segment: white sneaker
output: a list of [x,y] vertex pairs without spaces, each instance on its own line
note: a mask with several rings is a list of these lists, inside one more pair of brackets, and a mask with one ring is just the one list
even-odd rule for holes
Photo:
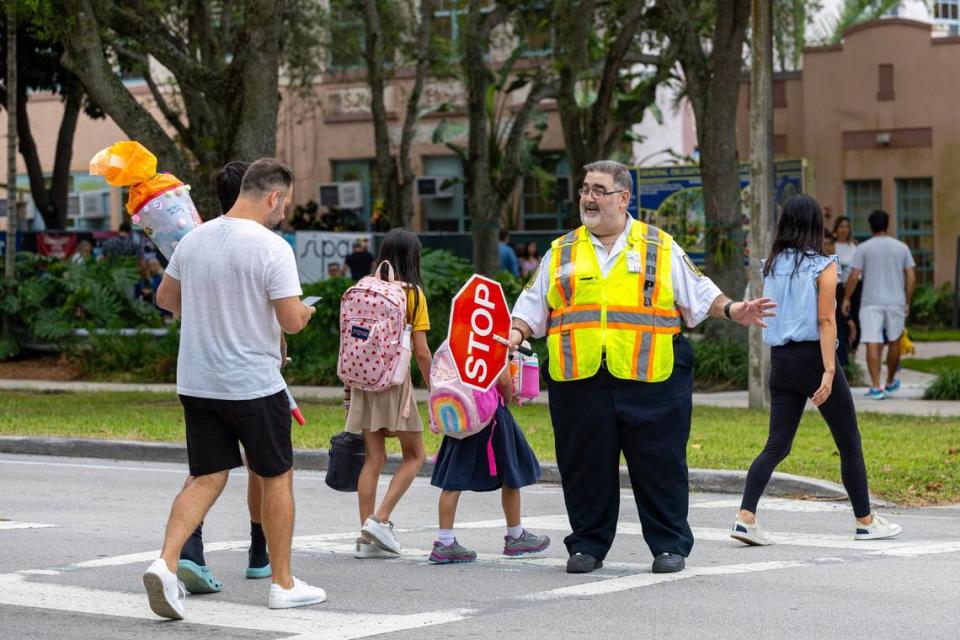
[[385,523],[381,523],[371,517],[364,522],[361,532],[363,537],[383,550],[399,555],[401,552],[401,546],[396,537],[394,531],[394,526],[392,522]]
[[293,577],[294,586],[288,590],[275,583],[271,585],[270,589],[268,605],[270,609],[285,609],[311,605],[321,603],[326,600],[326,594],[323,589],[311,586],[295,577]]
[[890,538],[898,536],[902,531],[902,527],[895,523],[891,522],[876,514],[873,514],[873,520],[869,525],[865,525],[857,521],[856,526],[855,540],[872,540]]
[[170,571],[163,559],[156,559],[144,573],[142,577],[151,610],[159,616],[176,620],[182,620],[185,614],[184,601],[186,593],[183,583],[178,580],[176,574]]
[[738,517],[735,522],[730,536],[735,539],[749,545],[756,546],[768,546],[774,543],[760,526],[758,520],[753,524],[748,524],[744,522]]
[[356,542],[354,557],[362,559],[369,558],[376,558],[395,557],[395,554],[385,551],[375,544],[368,541],[362,537],[357,537]]

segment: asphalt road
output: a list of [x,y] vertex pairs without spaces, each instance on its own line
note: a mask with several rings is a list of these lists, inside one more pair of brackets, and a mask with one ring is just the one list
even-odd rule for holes
[[458,539],[482,554],[475,565],[431,566],[425,561],[435,530],[437,490],[419,478],[393,517],[407,552],[398,560],[356,560],[350,553],[358,524],[355,495],[329,491],[319,473],[299,472],[295,482],[298,507],[294,561],[294,574],[328,590],[328,603],[302,609],[272,612],[266,608],[268,582],[243,579],[248,531],[243,473],[237,473],[206,521],[207,562],[225,585],[221,594],[188,597],[185,622],[162,621],[149,611],[139,576],[157,554],[168,509],[186,473],[180,465],[0,455],[0,530],[0,638],[249,638],[309,640],[382,636],[392,638],[625,638],[957,638],[960,633],[960,507],[887,510],[905,531],[896,541],[854,542],[852,513],[845,503],[769,500],[760,504],[761,518],[778,543],[768,548],[747,548],[726,537],[738,504],[737,495],[693,494],[690,520],[698,540],[685,572],[663,576],[650,574],[650,555],[643,543],[630,493],[623,492],[620,533],[603,569],[583,577],[564,573],[566,554],[561,540],[568,530],[560,489],[541,485],[524,491],[524,525],[555,539],[543,557],[514,560],[501,557],[503,526],[498,494],[467,494],[461,499]]

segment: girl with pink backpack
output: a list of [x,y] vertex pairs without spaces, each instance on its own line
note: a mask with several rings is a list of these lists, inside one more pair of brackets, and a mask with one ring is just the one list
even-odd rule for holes
[[[482,492],[500,490],[506,525],[503,554],[512,557],[543,551],[550,545],[550,538],[522,528],[520,488],[537,483],[542,473],[536,456],[507,406],[513,395],[514,384],[509,368],[505,369],[494,387],[487,392],[472,392],[473,396],[458,394],[457,381],[451,378],[448,348],[445,342],[438,350],[431,376],[431,430],[444,435],[436,460],[431,483],[443,490],[439,499],[439,531],[429,559],[432,563],[443,564],[473,562],[477,556],[476,552],[463,547],[454,536],[454,521],[461,491]],[[458,402],[456,395],[467,398]]]
[[[430,325],[426,299],[423,292],[420,270],[421,245],[417,235],[402,229],[393,229],[385,236],[373,275],[363,278],[345,293],[341,301],[340,322],[341,338],[338,375],[346,386],[349,406],[345,430],[364,436],[366,456],[357,484],[361,534],[357,539],[355,556],[360,558],[392,556],[402,552],[390,518],[395,507],[412,483],[424,461],[423,427],[414,397],[409,370],[411,351],[425,380],[429,380],[432,358],[426,338]],[[401,446],[402,459],[378,508],[376,502],[379,476],[387,458],[385,437],[398,437]]]

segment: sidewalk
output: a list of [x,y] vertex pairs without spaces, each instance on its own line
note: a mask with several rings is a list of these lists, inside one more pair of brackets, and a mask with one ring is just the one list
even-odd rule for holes
[[[941,401],[923,400],[924,389],[935,379],[935,375],[903,369],[898,373],[902,386],[894,396],[880,401],[864,398],[867,387],[856,387],[852,389],[855,404],[859,412],[942,417],[960,417],[960,401]],[[171,384],[107,383],[0,379],[0,390],[62,391],[67,392],[137,392],[176,393],[176,386]],[[693,405],[736,408],[748,408],[748,396],[746,391],[693,393]],[[297,399],[323,400],[342,400],[342,387],[296,386],[289,388]],[[909,357],[930,358],[946,355],[960,355],[960,342],[931,342],[927,343],[915,343],[917,353]],[[863,371],[867,371],[865,355],[867,349],[861,348],[858,353],[858,362]],[[415,395],[418,401],[425,401],[428,393],[423,389],[415,389]],[[534,402],[546,404],[547,398],[544,391]],[[812,403],[808,403],[806,410],[816,410]],[[880,374],[885,375],[885,364]]]
[[[923,392],[934,376],[918,372],[903,370],[901,375],[902,387],[894,396],[880,401],[864,398],[866,387],[857,387],[852,389],[857,412],[867,412],[942,417],[960,417],[960,402],[923,400]],[[100,383],[86,382],[69,382],[2,379],[0,383],[0,390],[9,390],[81,392],[150,392],[176,394],[176,386],[171,384]],[[693,393],[693,404],[697,406],[748,408],[748,395],[746,390],[709,393]],[[298,400],[340,400],[344,391],[339,387],[295,386],[289,389]],[[415,397],[422,403],[428,397],[425,389],[415,389]],[[547,397],[544,391],[534,402],[546,403]],[[808,403],[806,410],[816,410],[812,403]]]

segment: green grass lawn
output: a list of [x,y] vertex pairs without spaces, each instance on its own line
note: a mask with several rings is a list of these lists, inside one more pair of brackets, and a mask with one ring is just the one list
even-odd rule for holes
[[960,341],[960,329],[930,329],[908,328],[909,336],[912,341],[919,342]]
[[939,375],[951,370],[956,371],[960,371],[960,356],[952,355],[925,359],[911,358],[902,358],[901,365],[905,368],[933,374]]
[[[184,442],[183,421],[180,403],[173,395],[144,393],[71,393],[1,392],[0,397],[0,435],[32,435]],[[865,413],[860,419],[871,490],[880,497],[904,504],[960,502],[960,420]],[[767,432],[767,413],[751,410],[695,407],[688,455],[690,466],[703,468],[746,469],[763,446]],[[805,415],[790,455],[777,470],[839,482],[839,458],[828,430],[818,414]],[[293,428],[295,448],[327,448],[331,436],[342,429],[344,414],[338,403],[300,402],[309,425]],[[554,461],[553,436],[546,405],[529,405],[512,410],[541,460]],[[439,447],[439,437],[425,431],[426,450],[431,454]],[[398,450],[394,440],[392,450]]]

